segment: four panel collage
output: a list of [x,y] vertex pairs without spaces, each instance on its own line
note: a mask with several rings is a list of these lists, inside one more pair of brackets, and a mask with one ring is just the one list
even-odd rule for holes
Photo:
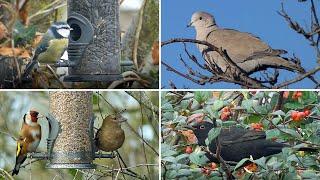
[[227,0],[25,0],[0,0],[0,180],[105,180],[134,180],[243,179],[320,179],[320,0],[273,1]]

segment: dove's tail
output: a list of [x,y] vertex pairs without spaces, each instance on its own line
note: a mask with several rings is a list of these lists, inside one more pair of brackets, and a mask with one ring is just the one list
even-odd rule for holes
[[253,70],[253,73],[254,72],[265,69],[269,67],[277,68],[279,69],[283,69],[294,72],[304,73],[305,71],[301,66],[292,62],[281,57],[275,56],[263,56],[265,57],[258,59],[254,59],[256,60],[252,61],[252,64],[257,63],[256,65],[256,69]]
[[[255,61],[251,64],[258,63],[256,67],[259,68],[252,72],[254,72],[265,69],[269,67],[277,68],[279,69],[283,69],[294,72],[298,72],[299,74],[303,74],[306,72],[305,69],[298,64],[296,64],[284,58],[277,56],[266,56]],[[318,80],[316,80],[313,76],[309,75],[308,78],[318,85],[320,84]]]

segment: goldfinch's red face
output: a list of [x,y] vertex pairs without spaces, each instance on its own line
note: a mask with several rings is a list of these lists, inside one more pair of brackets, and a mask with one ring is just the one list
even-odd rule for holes
[[38,114],[40,114],[36,111],[30,111],[30,115],[32,123],[33,122],[37,122],[38,118]]

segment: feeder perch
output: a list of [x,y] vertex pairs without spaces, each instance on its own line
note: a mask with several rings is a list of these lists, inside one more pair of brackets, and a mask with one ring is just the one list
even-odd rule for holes
[[59,66],[68,66],[69,75],[64,78],[64,81],[69,81],[73,82],[82,81],[98,81],[102,82],[118,80],[122,78],[120,64],[120,55],[121,51],[120,44],[119,8],[119,4],[118,0],[68,0],[68,23],[72,29],[69,39],[68,52],[69,60],[65,63],[56,64]]

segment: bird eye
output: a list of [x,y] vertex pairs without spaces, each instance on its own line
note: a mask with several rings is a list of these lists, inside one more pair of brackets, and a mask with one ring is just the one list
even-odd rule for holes
[[200,129],[205,129],[205,127],[206,126],[202,125],[201,124]]
[[202,20],[202,17],[200,17],[199,20]]

